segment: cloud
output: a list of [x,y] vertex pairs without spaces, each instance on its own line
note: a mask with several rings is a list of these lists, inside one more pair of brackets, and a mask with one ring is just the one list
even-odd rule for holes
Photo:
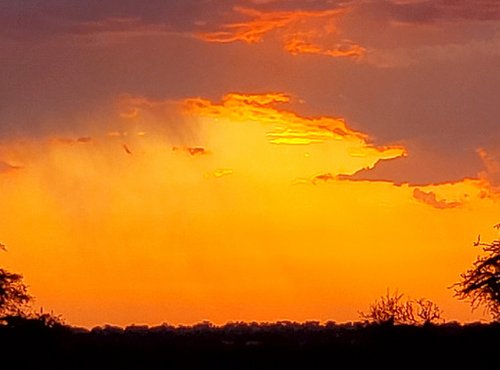
[[451,42],[435,45],[427,45],[412,47],[402,47],[387,49],[373,49],[363,57],[363,63],[371,64],[383,68],[395,68],[408,67],[420,64],[449,63],[455,62],[458,60],[467,60],[490,57],[492,56],[496,57],[500,56],[500,36],[489,38],[485,40],[463,40],[462,43]]
[[24,6],[6,6],[6,11],[0,19],[3,23],[4,35],[15,40],[33,41],[64,36],[84,38],[88,43],[102,45],[132,37],[174,35],[196,38],[207,42],[228,43],[239,41],[256,44],[272,33],[277,32],[285,50],[293,54],[316,54],[333,57],[359,58],[366,50],[349,39],[342,37],[335,21],[349,10],[340,3],[324,2],[320,1],[315,4],[293,1],[280,2],[228,1],[214,3],[189,0],[178,3],[153,1],[146,4],[139,1],[131,1],[117,7],[114,1],[108,0],[98,4],[92,2],[84,7],[78,4],[68,4],[64,1],[49,1],[42,3],[24,4]]
[[493,196],[494,193],[500,193],[500,163],[498,151],[480,148],[475,151],[477,161],[472,161],[473,165],[467,163],[463,159],[452,161],[447,157],[441,157],[436,153],[422,153],[417,149],[415,154],[410,148],[409,154],[395,158],[381,159],[371,167],[364,168],[351,175],[338,175],[338,179],[354,181],[368,181],[389,182],[399,186],[406,184],[413,187],[454,183],[469,180],[479,181],[478,186],[485,192]]
[[[295,51],[335,56],[357,56],[365,50],[356,46],[347,55],[343,52],[350,45],[337,37],[340,46],[323,45],[321,41],[332,34],[338,36],[336,19],[351,10],[359,10],[395,22],[418,24],[467,20],[486,21],[500,19],[500,6],[497,0],[458,0],[454,1],[440,0],[404,1],[400,0],[304,1],[295,0],[281,1],[244,0],[204,1],[191,0],[175,1],[152,0],[147,2],[136,0],[121,2],[114,0],[90,1],[83,3],[64,0],[48,0],[44,1],[29,0],[21,2],[8,2],[2,5],[0,29],[5,37],[20,40],[37,40],[65,35],[82,36],[92,36],[94,42],[99,42],[99,36],[136,36],[169,34],[173,33],[189,36],[196,36],[211,42],[231,42],[235,41],[258,42],[271,32],[280,31],[283,37],[290,37],[296,41],[287,46]],[[304,35],[303,30],[314,30],[314,35]]]
[[483,170],[479,172],[478,177],[482,180],[487,184],[487,191],[496,194],[500,194],[500,159],[498,151],[488,151],[483,148],[477,150],[478,154],[481,159],[484,166]]
[[[336,147],[340,155],[346,156],[346,162],[372,163],[382,159],[393,158],[404,156],[406,152],[405,148],[401,146],[376,146],[372,144],[369,135],[352,129],[342,118],[335,118],[326,116],[318,117],[305,117],[283,108],[283,104],[289,104],[291,97],[283,93],[251,94],[231,93],[225,95],[220,103],[213,102],[207,99],[199,98],[186,99],[182,102],[184,106],[185,114],[197,117],[205,117],[217,120],[226,120],[233,125],[243,122],[252,122],[264,127],[266,131],[265,135],[269,144],[293,146],[302,145],[317,145],[331,143],[332,147]],[[344,169],[344,173],[351,172]]]
[[213,117],[224,117],[234,121],[243,121],[247,120],[278,125],[268,133],[269,142],[279,144],[299,144],[325,141],[331,139],[351,138],[358,140],[365,140],[367,136],[348,127],[343,119],[338,119],[329,117],[309,118],[301,117],[292,112],[275,108],[275,105],[290,102],[290,97],[282,93],[256,94],[247,94],[232,93],[224,95],[221,104],[213,103],[207,99],[197,98],[184,100],[186,111],[192,114]]
[[[348,8],[338,8],[318,10],[264,11],[246,8],[237,7],[233,10],[249,19],[241,21],[224,23],[218,26],[217,30],[198,33],[198,37],[206,42],[227,43],[239,41],[251,44],[260,42],[272,32],[277,32],[282,43],[284,50],[292,54],[314,54],[335,57],[342,57],[359,58],[367,51],[361,46],[350,40],[339,37],[339,32],[336,22],[337,18],[342,17],[346,12]],[[333,38],[333,42],[324,42]]]
[[[410,146],[408,158],[392,161],[381,161],[375,168],[358,173],[357,178],[371,177],[418,185],[451,181],[476,176],[482,165],[475,153],[477,147],[493,148],[498,137],[499,106],[496,102],[499,44],[494,22],[496,2],[437,1],[190,1],[128,1],[121,3],[107,0],[76,3],[62,0],[32,1],[2,3],[0,30],[2,36],[37,43],[2,48],[2,95],[0,139],[40,137],[75,137],[97,134],[87,127],[132,135],[139,131],[155,132],[151,126],[184,137],[174,145],[199,145],[196,129],[188,132],[186,122],[169,116],[169,101],[178,101],[191,96],[215,99],[229,91],[289,91],[307,101],[296,110],[309,115],[326,112],[346,117],[353,131],[370,133],[369,141],[419,146],[419,152]],[[338,131],[289,125],[268,129],[267,140],[276,145],[298,145],[319,144],[336,139]],[[226,46],[200,41],[198,35],[223,31],[235,35],[261,23],[260,31],[253,35],[262,43],[254,45],[240,39]],[[349,53],[357,45],[367,48],[365,55],[357,64],[339,62],[311,55],[344,52]],[[111,112],[113,98],[122,93],[149,98],[124,103],[120,119]],[[88,48],[84,40],[118,39],[122,37],[127,41],[108,48]],[[292,58],[293,54],[310,53],[311,57]],[[325,167],[303,176],[330,171]]]
[[373,181],[390,182],[396,185],[407,184],[411,186],[424,186],[432,184],[436,184],[460,181],[466,178],[477,178],[477,171],[475,166],[471,166],[465,167],[463,163],[457,162],[450,162],[449,158],[445,157],[440,157],[438,153],[422,153],[418,150],[415,152],[410,149],[407,155],[395,158],[381,159],[372,167],[365,168],[361,169],[352,175],[342,175],[340,178],[353,181]]
[[[412,154],[411,149],[408,155],[396,158],[382,159],[377,162],[371,167],[364,168],[351,175],[339,174],[335,178],[339,180],[370,182],[383,182],[403,187],[408,187],[413,190],[413,197],[419,201],[438,209],[456,208],[461,206],[472,197],[498,199],[497,195],[500,190],[495,184],[500,184],[500,166],[493,156],[482,149],[478,151],[484,163],[484,169],[478,173],[473,166],[467,170],[462,168],[463,164],[459,161],[451,162],[449,158],[439,157],[432,153],[427,156],[421,153]],[[435,191],[455,187],[459,189],[461,185],[470,186],[469,190],[461,194],[460,200],[449,201],[444,199],[439,199]],[[455,197],[454,193],[449,193],[450,196]]]
[[463,204],[460,202],[442,200],[438,200],[436,194],[431,191],[427,192],[423,191],[416,187],[413,191],[413,197],[417,200],[421,202],[431,206],[437,209],[443,209],[456,208],[461,206]]
[[293,55],[302,54],[313,54],[334,57],[346,57],[359,58],[365,55],[366,49],[363,47],[350,40],[343,40],[341,42],[325,47],[311,41],[311,33],[301,33],[288,36],[284,41],[284,49]]
[[193,27],[197,20],[208,18],[217,18],[217,14],[225,8],[228,4],[222,7],[194,0],[186,0],[179,2],[153,0],[146,3],[138,0],[133,0],[125,2],[118,2],[114,0],[90,1],[83,3],[60,0],[50,0],[42,2],[34,0],[28,0],[21,4],[11,3],[2,6],[2,27],[8,37],[23,40],[36,40],[64,35],[88,35],[111,34],[138,35],[174,32],[180,33]]
[[[152,23],[148,23],[142,19],[133,17],[131,18],[106,18],[106,19],[77,23],[67,30],[65,34],[73,38],[79,38],[89,45],[95,45],[106,46],[113,43],[122,42],[134,37],[145,37],[164,36],[174,34],[181,35],[181,32],[172,30],[167,24]],[[75,40],[70,41],[75,43]]]
[[359,6],[368,12],[372,12],[380,16],[385,16],[390,20],[396,22],[412,24],[432,24],[444,22],[471,21],[488,21],[500,19],[500,6],[497,0],[480,0],[476,1],[464,0],[457,0],[453,1],[443,0],[372,0],[360,4]]
[[323,173],[325,174],[321,174],[314,176],[312,180],[311,179],[312,184],[316,185],[319,181],[326,182],[330,181],[334,181],[336,178],[335,176],[330,173]]
[[245,0],[241,1],[230,0],[214,3],[210,1],[186,0],[180,2],[156,0],[152,0],[145,3],[139,0],[132,0],[125,2],[120,2],[115,0],[89,1],[84,3],[77,3],[65,0],[50,0],[44,1],[28,0],[21,3],[12,3],[2,4],[1,23],[0,29],[4,30],[3,35],[12,38],[25,41],[56,37],[65,35],[84,36],[111,34],[134,35],[158,34],[171,32],[180,34],[185,33],[189,34],[200,27],[219,23],[224,15],[237,6],[266,7],[270,4],[256,4]]
[[[151,121],[158,122],[157,126],[162,125],[168,115],[167,111],[181,105],[185,116],[185,120],[190,121],[190,117],[200,117],[223,118],[235,123],[245,121],[249,121],[267,125],[268,130],[266,136],[269,143],[279,145],[304,145],[334,141],[349,141],[360,145],[348,150],[352,157],[374,156],[382,158],[393,158],[404,154],[405,150],[400,146],[373,146],[368,135],[350,128],[342,118],[324,117],[303,117],[291,111],[281,108],[282,104],[290,103],[291,97],[284,93],[268,93],[256,94],[230,93],[223,96],[222,101],[218,103],[205,98],[187,98],[179,101],[155,99],[138,96],[124,96],[119,99],[120,115],[126,122],[146,124]],[[208,154],[205,148],[198,146],[184,146],[173,146],[173,151],[184,151],[192,155]],[[106,135],[119,137],[128,135],[128,131],[111,131]],[[184,129],[189,125],[183,125]]]
[[479,148],[477,151],[479,156],[481,159],[485,167],[485,171],[481,171],[480,176],[487,179],[491,182],[496,185],[500,185],[500,163],[497,156],[488,152],[488,151],[483,148]]
[[284,28],[297,21],[298,18],[310,16],[321,17],[330,15],[330,13],[324,14],[323,12],[315,13],[275,12],[263,12],[253,9],[237,7],[234,12],[250,18],[250,20],[241,22],[231,22],[219,25],[219,30],[210,32],[202,32],[198,35],[200,39],[210,42],[227,43],[238,41],[242,41],[248,43],[254,43],[261,42],[266,34],[274,30]]

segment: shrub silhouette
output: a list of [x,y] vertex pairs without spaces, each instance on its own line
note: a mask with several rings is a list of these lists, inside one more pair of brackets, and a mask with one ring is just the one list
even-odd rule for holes
[[[488,243],[482,243],[479,236],[478,240],[474,242],[474,246],[481,246],[484,254],[477,257],[472,268],[461,274],[461,281],[452,286],[455,290],[455,295],[458,299],[470,301],[473,311],[483,305],[486,312],[490,314],[495,320],[500,320],[500,240],[498,239]],[[500,224],[494,228],[500,228]]]
[[412,312],[417,316],[413,318],[415,323],[427,324],[442,321],[442,311],[437,304],[429,300],[424,298],[420,298],[420,299],[413,301],[413,308]]
[[437,322],[441,320],[442,312],[438,305],[427,299],[421,298],[416,300],[412,299],[405,299],[403,294],[396,292],[392,294],[388,291],[386,295],[381,297],[370,305],[368,312],[365,313],[361,312],[360,316],[362,319],[381,324],[389,324],[424,325]]

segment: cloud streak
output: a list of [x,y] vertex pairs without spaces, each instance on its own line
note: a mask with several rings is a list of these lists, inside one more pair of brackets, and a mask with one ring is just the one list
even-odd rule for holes
[[[336,20],[344,15],[349,10],[346,8],[319,10],[271,11],[261,11],[254,9],[235,7],[234,12],[245,17],[249,20],[221,24],[216,31],[201,32],[196,35],[203,41],[219,43],[229,43],[239,41],[251,44],[262,42],[266,36],[274,32],[279,34],[284,50],[294,55],[301,54],[314,54],[333,57],[341,57],[358,58],[364,55],[366,49],[350,40],[340,38]],[[330,44],[324,44],[324,39],[332,38],[334,36],[334,42]]]
[[335,176],[330,173],[325,173],[314,176],[311,182],[314,185],[318,184],[320,181],[323,182],[333,181],[337,178]]
[[365,53],[365,49],[354,42],[341,36],[336,22],[350,9],[339,4],[328,2],[320,2],[316,5],[305,5],[300,2],[257,3],[243,0],[219,2],[215,4],[191,1],[184,1],[180,4],[153,1],[147,4],[137,1],[130,1],[126,6],[114,7],[114,1],[108,0],[98,4],[91,3],[84,7],[78,5],[69,7],[65,2],[50,1],[17,7],[6,6],[5,15],[0,18],[3,22],[4,35],[14,40],[34,41],[57,38],[62,36],[82,38],[91,44],[106,44],[133,37],[174,35],[194,38],[212,43],[230,43],[238,41],[250,44],[261,42],[266,37],[276,33],[282,44],[284,50],[292,54],[314,54],[332,57],[359,58]]
[[[494,0],[479,0],[472,2],[468,0],[449,1],[445,0],[368,0],[334,1],[322,0],[306,2],[302,1],[258,1],[246,0],[206,1],[186,0],[179,2],[154,0],[146,2],[132,0],[125,3],[114,0],[93,1],[77,3],[60,0],[48,0],[43,2],[28,0],[21,4],[12,2],[2,6],[1,28],[5,37],[20,40],[37,40],[65,35],[126,37],[133,36],[177,34],[195,37],[211,42],[228,43],[238,41],[253,43],[262,41],[264,37],[275,31],[280,31],[286,50],[297,53],[305,52],[333,56],[358,57],[364,53],[364,49],[343,38],[338,38],[338,28],[336,20],[352,10],[369,13],[392,22],[415,24],[425,24],[441,22],[500,20],[500,4]],[[335,34],[337,41],[329,46],[319,43],[322,39]]]
[[[276,129],[268,134],[270,142],[275,143],[296,144],[298,139],[313,142],[322,142],[328,139],[334,139],[349,138],[357,140],[366,140],[368,136],[349,128],[343,119],[337,119],[328,117],[310,118],[301,117],[291,112],[274,107],[278,104],[290,102],[290,97],[282,93],[258,94],[247,94],[231,93],[224,96],[220,105],[202,98],[186,99],[184,103],[187,111],[192,114],[213,117],[223,117],[237,122],[247,120],[277,125]],[[276,141],[279,137],[282,141]]]
[[488,151],[482,148],[477,151],[484,165],[484,169],[479,172],[478,177],[485,183],[484,196],[496,197],[500,196],[500,162],[498,154],[498,151]]
[[463,204],[460,202],[448,201],[441,199],[438,200],[436,195],[433,191],[426,192],[419,189],[418,187],[413,190],[413,197],[417,200],[434,208],[439,209],[448,209],[460,207]]
[[476,1],[462,0],[449,1],[445,0],[389,0],[387,1],[371,1],[366,5],[373,10],[378,10],[384,12],[389,16],[391,20],[404,23],[419,24],[427,24],[441,22],[453,22],[466,20],[471,21],[487,21],[500,19],[500,5],[498,1],[494,0],[480,0]]

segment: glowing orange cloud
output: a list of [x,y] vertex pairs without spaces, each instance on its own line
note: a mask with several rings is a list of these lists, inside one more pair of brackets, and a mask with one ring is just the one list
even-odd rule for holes
[[335,20],[346,13],[348,9],[343,9],[307,11],[277,11],[265,12],[246,8],[236,7],[234,12],[249,17],[249,21],[229,23],[221,25],[219,30],[211,32],[202,32],[196,36],[206,42],[229,43],[239,41],[251,44],[261,42],[266,34],[275,31],[279,31],[283,42],[284,50],[292,54],[315,54],[333,57],[352,57],[357,58],[365,54],[366,49],[349,40],[338,39],[329,46],[324,46],[319,43],[326,38],[333,36],[338,36],[338,30],[335,24]]
[[[220,103],[199,97],[186,99],[181,101],[153,100],[143,97],[123,96],[120,101],[122,124],[128,130],[108,132],[108,136],[125,137],[128,132],[142,132],[145,128],[150,134],[165,125],[166,120],[175,122],[175,130],[188,130],[184,135],[176,131],[167,144],[170,149],[187,153],[191,157],[199,157],[210,152],[212,159],[208,163],[214,161],[210,167],[206,169],[207,177],[221,177],[213,168],[233,168],[240,174],[251,171],[259,172],[254,163],[266,156],[268,175],[276,179],[292,181],[300,177],[306,179],[305,183],[318,182],[310,180],[318,173],[331,173],[333,177],[343,174],[351,174],[363,168],[372,168],[379,160],[406,156],[406,148],[397,145],[375,146],[367,134],[357,131],[348,126],[344,119],[326,116],[312,117],[301,116],[285,107],[292,97],[281,92],[256,94],[230,93],[223,96]],[[282,166],[283,161],[289,160],[290,156],[295,157],[294,166]],[[167,117],[174,109],[181,109],[180,115]],[[136,135],[128,135],[129,142]],[[229,173],[222,172],[223,177]],[[176,125],[180,121],[183,125]],[[249,137],[255,138],[249,141]]]
[[285,45],[285,49],[292,54],[316,54],[328,56],[333,57],[361,57],[366,51],[366,49],[357,44],[346,41],[342,43],[336,45],[332,48],[324,49],[320,45],[308,42],[306,40],[294,37],[296,38],[288,39]]
[[188,99],[184,101],[187,113],[217,119],[221,118],[233,122],[242,122],[247,121],[260,123],[268,126],[267,136],[268,142],[272,144],[304,145],[334,141],[350,142],[356,145],[347,148],[348,156],[362,158],[373,157],[378,159],[405,156],[405,149],[399,146],[375,147],[370,144],[368,135],[354,130],[347,126],[346,122],[342,118],[322,117],[302,117],[290,111],[279,109],[275,105],[290,102],[290,97],[282,93],[258,94],[244,94],[232,93],[224,96],[220,105],[202,98]]
[[196,115],[227,119],[235,122],[242,121],[253,121],[273,125],[272,129],[268,134],[269,142],[277,144],[308,144],[314,142],[322,142],[328,139],[355,138],[362,140],[367,139],[366,135],[348,128],[344,120],[339,118],[323,117],[310,119],[301,117],[292,112],[276,109],[275,105],[279,103],[285,103],[290,101],[290,97],[283,93],[265,94],[245,94],[231,93],[223,97],[221,104],[217,104],[205,99],[199,98],[185,100],[185,105],[188,112]]
[[340,11],[316,12],[271,12],[267,13],[252,9],[236,7],[234,12],[250,17],[250,21],[224,24],[221,27],[221,31],[198,33],[199,38],[205,41],[212,42],[227,43],[237,41],[242,41],[248,43],[256,43],[262,41],[264,35],[271,31],[285,27],[297,21],[303,17],[316,17],[314,18],[336,15]]

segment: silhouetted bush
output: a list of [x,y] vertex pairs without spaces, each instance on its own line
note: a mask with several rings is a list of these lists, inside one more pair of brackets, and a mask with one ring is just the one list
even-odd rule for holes
[[369,306],[368,312],[361,312],[360,317],[365,320],[380,324],[390,324],[422,325],[439,322],[441,320],[442,312],[438,306],[428,299],[422,298],[416,300],[412,299],[405,299],[403,294],[396,292],[392,294],[388,290],[386,295],[381,297]]

